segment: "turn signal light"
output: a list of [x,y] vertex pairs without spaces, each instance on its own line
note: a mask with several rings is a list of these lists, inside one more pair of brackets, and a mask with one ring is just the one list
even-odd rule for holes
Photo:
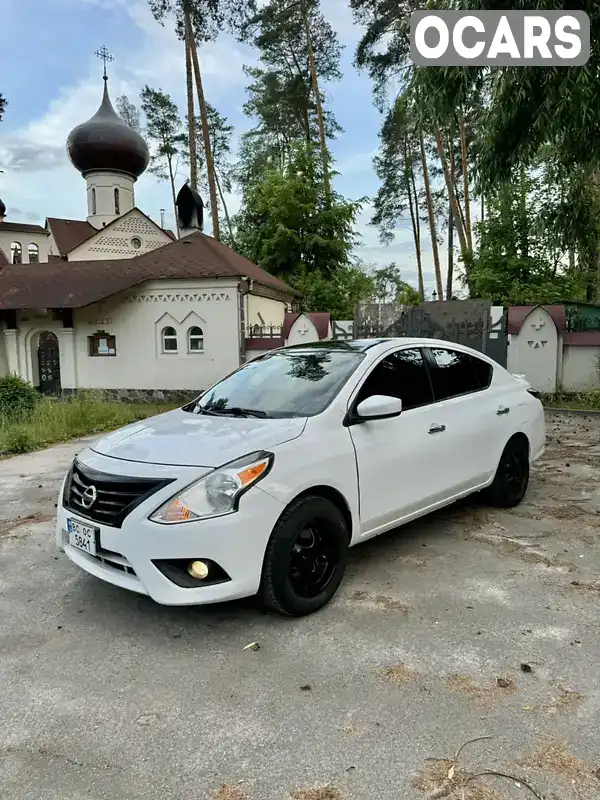
[[196,579],[201,580],[205,579],[208,576],[209,570],[208,566],[203,562],[199,560],[197,560],[189,563],[187,567],[187,571],[190,576]]

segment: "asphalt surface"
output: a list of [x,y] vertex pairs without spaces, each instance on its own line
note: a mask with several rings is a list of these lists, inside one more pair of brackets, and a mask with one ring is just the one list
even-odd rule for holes
[[[512,512],[489,509],[469,501],[354,548],[342,590],[328,609],[298,621],[260,613],[248,602],[198,608],[167,608],[94,579],[54,552],[53,512],[59,481],[82,441],[0,461],[0,799],[5,800],[180,800],[389,800],[446,797],[456,800],[503,800],[538,797],[556,800],[600,799],[600,622],[600,552],[600,421],[586,418],[549,419],[548,453],[535,469],[526,502]],[[465,781],[470,775],[492,769],[527,780],[533,790],[499,775]],[[452,758],[463,742],[481,736],[493,736],[465,747],[452,771]],[[260,650],[242,650],[256,640]]]

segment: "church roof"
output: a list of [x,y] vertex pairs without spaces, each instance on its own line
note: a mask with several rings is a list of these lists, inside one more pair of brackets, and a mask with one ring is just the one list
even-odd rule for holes
[[0,248],[0,271],[1,271],[3,267],[9,265],[10,263],[2,248]]
[[0,273],[0,309],[67,308],[81,308],[136,286],[148,280],[177,280],[251,277],[258,284],[277,290],[290,296],[300,296],[298,292],[213,238],[201,233],[195,233],[134,258],[105,261],[67,261],[4,268]]
[[8,231],[16,233],[30,233],[43,234],[47,235],[48,231],[42,226],[33,224],[8,221],[6,220],[0,223],[0,232]]
[[47,217],[47,225],[53,237],[60,255],[63,256],[71,250],[79,245],[97,233],[97,229],[86,221]]
[[149,152],[146,142],[140,135],[121,119],[112,106],[108,92],[106,75],[102,102],[95,114],[87,121],[74,128],[68,136],[67,149],[71,162],[84,176],[91,171],[122,172],[137,178],[145,171],[149,162]]

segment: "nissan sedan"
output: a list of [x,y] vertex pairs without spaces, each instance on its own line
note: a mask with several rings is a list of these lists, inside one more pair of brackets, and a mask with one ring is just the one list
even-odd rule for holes
[[439,340],[401,338],[329,342],[281,348],[249,361],[186,406],[128,426],[99,439],[76,457],[60,489],[56,530],[57,544],[78,567],[102,580],[145,595],[165,605],[205,604],[256,595],[267,608],[298,617],[318,610],[333,597],[343,578],[350,547],[476,492],[498,507],[516,506],[527,492],[530,464],[543,453],[545,442],[544,412],[539,399],[525,381],[473,349]]

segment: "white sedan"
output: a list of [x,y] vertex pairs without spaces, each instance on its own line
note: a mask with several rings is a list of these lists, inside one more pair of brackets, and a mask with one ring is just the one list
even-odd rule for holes
[[204,604],[257,595],[267,607],[296,617],[316,611],[331,599],[343,579],[349,547],[478,491],[497,507],[517,506],[527,491],[530,463],[542,454],[546,442],[543,404],[526,382],[485,356],[466,347],[438,340],[402,338],[330,342],[282,348],[246,363],[185,407],[127,426],[100,439],[77,456],[60,489],[56,532],[58,545],[77,566],[99,578],[168,605]]

